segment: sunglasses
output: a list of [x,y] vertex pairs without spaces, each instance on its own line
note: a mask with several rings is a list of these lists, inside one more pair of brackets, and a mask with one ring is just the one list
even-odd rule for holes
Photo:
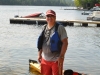
[[46,17],[54,17],[54,15],[46,15]]

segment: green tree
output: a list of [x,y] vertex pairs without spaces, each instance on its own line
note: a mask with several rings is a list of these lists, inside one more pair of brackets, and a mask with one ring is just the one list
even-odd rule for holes
[[72,3],[72,1],[70,0],[0,0],[0,5],[35,5],[40,6],[38,5],[42,6],[46,6],[44,5],[49,6],[65,6],[73,4]]
[[100,3],[100,0],[74,0],[75,6],[77,7],[90,8],[94,7],[96,3]]
[[81,7],[81,3],[80,0],[74,0],[75,6],[77,7]]

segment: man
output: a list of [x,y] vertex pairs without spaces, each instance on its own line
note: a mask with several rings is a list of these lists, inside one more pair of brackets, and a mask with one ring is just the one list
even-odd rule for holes
[[41,73],[44,75],[62,75],[63,66],[64,58],[67,48],[68,44],[68,39],[67,34],[65,28],[61,25],[59,25],[57,31],[59,35],[60,39],[62,43],[61,50],[56,52],[52,52],[50,46],[51,46],[51,42],[49,41],[52,39],[50,39],[52,35],[55,31],[56,21],[56,15],[55,11],[51,10],[48,10],[46,13],[46,17],[47,25],[43,28],[45,29],[43,35],[44,35],[42,48],[38,51],[38,60],[41,64]]

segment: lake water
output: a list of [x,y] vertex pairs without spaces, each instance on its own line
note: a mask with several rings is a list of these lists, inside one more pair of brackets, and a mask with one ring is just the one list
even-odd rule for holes
[[[29,59],[37,60],[37,55],[38,51],[36,47],[37,42],[37,38],[39,34],[41,31],[41,27],[36,25],[17,24],[11,24],[9,23],[9,19],[14,17],[16,15],[23,16],[37,12],[41,12],[45,13],[48,9],[52,9],[56,11],[57,15],[57,19],[66,20],[73,20],[77,19],[78,20],[86,20],[87,15],[81,15],[81,12],[83,11],[73,10],[61,10],[61,8],[65,8],[67,7],[47,6],[0,6],[0,75],[37,75],[35,74],[31,74],[29,71]],[[68,39],[69,43],[67,52],[66,52],[64,64],[64,69],[71,69],[78,72],[83,73],[94,75],[100,75],[100,27],[72,27],[69,26],[65,27],[66,30],[69,38]]]

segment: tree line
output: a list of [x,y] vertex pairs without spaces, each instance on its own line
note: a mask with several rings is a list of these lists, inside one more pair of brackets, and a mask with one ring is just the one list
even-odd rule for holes
[[89,8],[89,9],[95,6],[96,3],[100,3],[100,0],[0,0],[0,5],[27,5],[40,6],[70,6],[83,7],[85,10],[85,8]]
[[98,4],[100,3],[100,0],[74,0],[75,6],[78,7],[88,8],[89,9],[95,6],[95,4],[99,3]]
[[70,0],[0,0],[0,5],[30,5],[43,6],[65,6],[73,4],[72,3],[72,1]]

